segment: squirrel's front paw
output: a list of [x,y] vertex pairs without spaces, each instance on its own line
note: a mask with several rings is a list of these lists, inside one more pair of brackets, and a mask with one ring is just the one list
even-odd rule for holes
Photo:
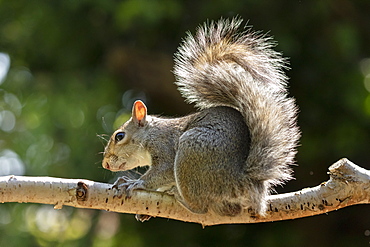
[[132,194],[132,191],[136,189],[144,189],[143,182],[142,180],[137,180],[131,179],[127,177],[123,176],[123,177],[118,178],[116,182],[114,183],[112,187],[115,191],[114,192],[114,197],[122,198],[123,195],[125,195],[125,198],[130,198]]

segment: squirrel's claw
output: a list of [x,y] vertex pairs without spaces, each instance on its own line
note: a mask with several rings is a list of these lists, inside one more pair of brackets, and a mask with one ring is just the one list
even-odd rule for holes
[[130,179],[130,178],[126,176],[121,176],[123,177],[119,177],[114,183],[112,187],[113,189],[117,189],[119,188],[121,184],[123,184],[127,183],[131,181],[135,181],[137,180]]
[[114,197],[122,198],[123,195],[125,195],[125,199],[130,198],[131,198],[132,194],[132,191],[136,189],[142,189],[144,188],[142,184],[144,182],[141,180],[134,180],[124,176],[119,178],[115,181],[115,182],[112,187],[112,189],[114,189]]
[[150,215],[136,214],[135,217],[136,220],[142,222],[148,221],[151,217]]
[[[142,181],[140,180],[134,180],[129,178],[125,176],[121,177],[119,177],[115,182],[112,187],[113,190],[114,188],[114,196],[112,197],[122,198],[123,195],[125,195],[125,199],[131,198],[132,192],[135,189],[143,189]],[[137,221],[143,222],[147,221],[152,217],[148,215],[136,214],[135,217]]]

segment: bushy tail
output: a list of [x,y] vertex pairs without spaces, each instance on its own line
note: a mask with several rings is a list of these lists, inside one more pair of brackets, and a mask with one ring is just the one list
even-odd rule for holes
[[193,103],[201,109],[217,106],[227,106],[237,109],[244,117],[250,132],[251,140],[249,155],[247,159],[246,172],[250,177],[261,181],[269,188],[273,185],[280,184],[287,180],[292,179],[290,166],[294,161],[297,143],[300,135],[296,122],[297,109],[294,100],[287,97],[286,78],[282,70],[285,63],[280,54],[271,49],[274,45],[270,38],[248,31],[238,32],[242,20],[237,18],[232,20],[222,20],[199,27],[194,37],[189,33],[175,56],[175,64],[174,71],[179,89],[188,102]]

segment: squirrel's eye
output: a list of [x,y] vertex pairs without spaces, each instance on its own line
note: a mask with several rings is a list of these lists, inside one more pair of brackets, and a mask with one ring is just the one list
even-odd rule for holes
[[118,132],[115,136],[115,141],[118,142],[122,140],[125,136],[125,132]]

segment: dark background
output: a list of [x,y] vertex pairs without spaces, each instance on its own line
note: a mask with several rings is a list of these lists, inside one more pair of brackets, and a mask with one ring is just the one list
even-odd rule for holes
[[[45,1],[14,0],[0,2],[0,175],[52,176],[70,178],[84,178],[97,181],[112,182],[116,175],[101,168],[102,153],[105,142],[96,135],[109,134],[127,119],[133,100],[139,98],[147,103],[150,113],[177,116],[193,112],[193,107],[185,104],[173,84],[174,78],[171,72],[173,64],[172,56],[186,31],[193,31],[203,21],[239,15],[257,30],[268,32],[280,44],[275,48],[289,58],[291,69],[286,71],[290,79],[290,94],[295,97],[300,108],[299,123],[302,130],[301,144],[297,158],[298,166],[294,168],[296,180],[290,182],[282,188],[277,188],[278,192],[293,191],[316,185],[328,179],[327,167],[344,156],[361,166],[370,169],[370,0],[304,0],[300,1],[236,0],[195,1],[191,0],[130,0],[124,1],[102,0],[81,0]],[[156,218],[144,223],[136,222],[133,215],[111,213],[95,210],[81,210],[65,207],[61,210],[55,210],[49,205],[7,203],[0,205],[0,246],[221,246],[370,246],[370,219],[369,206],[358,205],[320,216],[273,223],[211,226],[203,229],[200,225]]]

